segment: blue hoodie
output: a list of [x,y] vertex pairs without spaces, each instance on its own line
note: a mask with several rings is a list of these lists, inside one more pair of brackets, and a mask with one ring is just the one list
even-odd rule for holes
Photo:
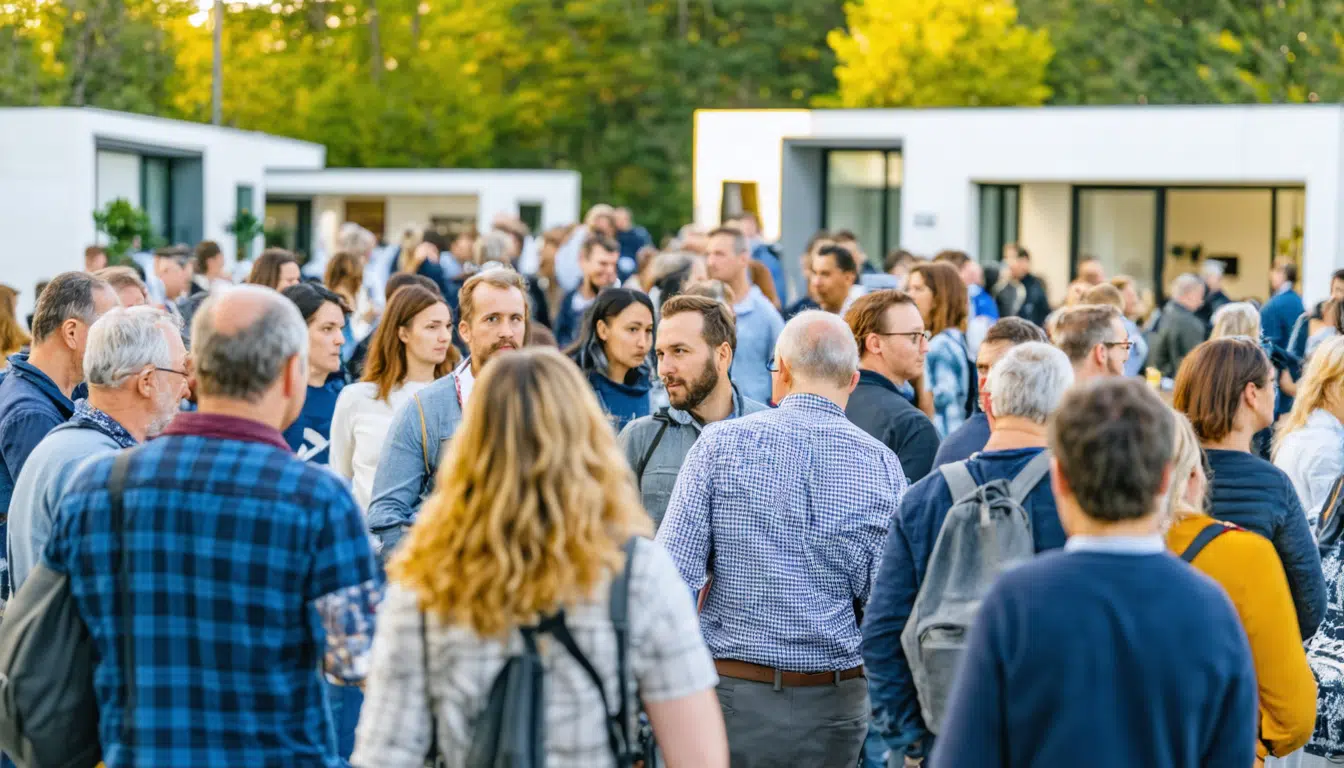
[[609,414],[612,422],[618,433],[630,421],[651,414],[650,398],[651,382],[645,369],[641,368],[631,372],[627,379],[628,384],[614,382],[601,372],[595,371],[588,372],[588,379],[596,394],[605,412]]

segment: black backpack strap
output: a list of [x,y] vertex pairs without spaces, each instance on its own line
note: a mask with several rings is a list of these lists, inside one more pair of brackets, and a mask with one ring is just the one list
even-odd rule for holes
[[[607,721],[607,729],[609,745],[618,768],[628,768],[630,751],[625,729],[617,721],[619,714],[612,711],[602,678],[590,661],[578,646],[565,624],[563,608],[552,616],[542,621],[536,631],[550,634],[558,641],[591,678],[600,695]],[[524,633],[525,641],[528,636]]]
[[625,563],[623,571],[613,578],[610,590],[610,616],[614,631],[617,646],[618,698],[617,714],[626,746],[633,745],[629,730],[630,716],[627,689],[629,675],[628,662],[630,637],[628,608],[630,583],[636,545],[638,538],[631,536],[624,545]]
[[667,412],[667,408],[661,408],[653,417],[655,421],[660,421],[660,426],[653,440],[634,470],[637,482],[637,489],[642,491],[642,478],[645,470],[671,423],[671,419]]
[[1193,563],[1193,561],[1208,544],[1223,534],[1235,529],[1219,521],[1215,521],[1205,526],[1195,537],[1190,544],[1181,554],[1181,559],[1188,563]]
[[122,729],[123,746],[129,753],[133,748],[133,725],[136,706],[135,653],[132,629],[134,616],[130,593],[130,554],[128,528],[123,499],[126,478],[132,453],[129,449],[116,454],[108,479],[110,518],[113,526],[119,533],[119,579],[118,590],[120,609],[124,622],[122,629],[122,664],[126,690]]

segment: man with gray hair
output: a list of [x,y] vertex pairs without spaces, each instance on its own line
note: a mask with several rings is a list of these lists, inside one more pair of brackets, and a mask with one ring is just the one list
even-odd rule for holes
[[1195,314],[1204,303],[1205,284],[1198,276],[1186,273],[1179,276],[1173,281],[1170,291],[1171,296],[1162,311],[1151,352],[1151,365],[1159,370],[1164,379],[1174,379],[1181,363],[1189,352],[1205,340],[1208,334],[1208,326]]
[[[1034,462],[1046,461],[1047,422],[1074,381],[1074,369],[1065,353],[1042,342],[1028,342],[1011,348],[991,369],[988,376],[986,406],[992,433],[983,450],[966,461],[941,467],[910,489],[890,527],[881,566],[863,625],[863,656],[868,676],[875,721],[886,724],[883,735],[894,754],[916,760],[929,754],[933,737],[922,715],[910,666],[901,644],[901,636],[921,588],[942,525],[955,502],[949,481],[950,467],[963,466],[980,488],[996,480],[1013,480]],[[1059,520],[1046,469],[1021,505],[1029,517],[1036,552],[1064,547],[1066,537]]]
[[[73,399],[83,396],[79,386],[83,379],[83,360],[89,328],[100,316],[119,304],[118,296],[108,283],[82,272],[66,272],[53,278],[39,296],[31,324],[32,343],[28,352],[9,356],[10,368],[0,378],[0,539],[5,536],[5,523],[16,481],[32,451],[50,431],[70,418],[74,412]],[[7,572],[0,573],[0,594],[8,596]]]
[[18,590],[41,555],[54,524],[59,498],[82,461],[97,454],[132,447],[160,434],[171,420],[188,391],[187,354],[176,319],[158,308],[142,306],[110,310],[90,327],[84,362],[85,380],[89,389],[88,398],[76,401],[72,419],[52,430],[34,449],[17,480],[7,534],[12,588]]
[[783,327],[770,369],[777,408],[709,424],[686,456],[657,537],[670,553],[690,588],[705,591],[700,626],[721,678],[718,689],[734,764],[850,767],[856,764],[868,729],[868,698],[860,648],[859,612],[868,601],[888,527],[908,484],[894,453],[847,419],[844,408],[858,380],[859,355],[852,331],[839,316],[816,310],[802,312]]
[[82,620],[100,652],[94,681],[102,724],[103,754],[145,766],[274,765],[332,766],[341,764],[332,738],[319,667],[330,681],[355,685],[365,674],[380,583],[360,508],[338,476],[294,456],[280,432],[298,415],[306,393],[308,332],[298,309],[279,293],[259,286],[241,286],[208,298],[196,313],[192,336],[199,411],[178,414],[159,438],[133,449],[90,459],[77,471],[62,497],[41,565],[29,577],[35,581],[47,569],[67,576]]
[[1208,259],[1203,262],[1200,270],[1206,289],[1206,298],[1196,314],[1207,326],[1212,327],[1212,318],[1214,313],[1223,306],[1232,301],[1222,290],[1222,283],[1226,268],[1223,261],[1216,259]]

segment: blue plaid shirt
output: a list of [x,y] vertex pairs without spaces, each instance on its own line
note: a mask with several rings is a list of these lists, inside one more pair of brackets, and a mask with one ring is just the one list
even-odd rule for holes
[[[99,704],[101,738],[106,768],[186,768],[254,766],[341,766],[328,726],[320,675],[326,643],[319,600],[379,581],[359,507],[337,476],[293,456],[277,431],[243,419],[193,414],[178,416],[165,436],[134,450],[123,495],[130,551],[132,617],[119,613],[120,539],[110,513],[107,483],[114,456],[92,459],[75,477],[60,503],[60,517],[44,554],[49,567],[68,574],[77,609],[90,630],[99,656],[94,681]],[[134,638],[136,702],[132,750],[123,745],[126,692],[121,640],[128,629]]]
[[838,671],[861,665],[861,633],[855,617],[855,602],[866,604],[880,563],[887,532],[908,484],[897,459],[889,449],[850,422],[838,405],[814,394],[787,396],[778,408],[708,425],[685,459],[657,537],[672,555],[685,581],[695,590],[705,585],[710,566],[714,578],[700,618],[704,639],[716,659],[732,659],[797,672]]

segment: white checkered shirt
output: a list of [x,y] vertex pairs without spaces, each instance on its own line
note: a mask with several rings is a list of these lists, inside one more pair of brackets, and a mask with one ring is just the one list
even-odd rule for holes
[[861,634],[854,611],[855,600],[865,605],[878,570],[888,529],[908,485],[895,454],[848,420],[842,408],[823,397],[801,394],[786,397],[779,408],[709,425],[686,457],[656,539],[669,550],[685,582],[697,590],[707,582],[707,567],[713,568],[713,582],[700,617],[705,639],[715,659],[733,659],[796,672],[841,671],[861,664]]
[[[392,583],[378,611],[373,657],[351,762],[356,768],[423,768],[432,733],[431,716],[436,720],[440,751],[450,767],[464,765],[473,734],[473,724],[485,706],[492,684],[508,658],[522,649],[521,635],[514,629],[505,640],[482,638],[467,628],[444,626],[431,617],[428,631],[430,676],[427,695],[422,617],[415,594]],[[653,541],[638,542],[630,585],[630,686],[632,714],[635,691],[646,702],[669,701],[712,688],[719,682],[712,660],[698,631],[694,604],[667,552]],[[543,635],[538,639],[546,672],[547,768],[597,768],[614,765],[607,738],[601,698],[590,677],[559,644]],[[596,602],[566,607],[566,623],[577,644],[605,681],[609,702],[616,708],[617,668],[615,636],[609,617],[608,586],[603,584]]]

